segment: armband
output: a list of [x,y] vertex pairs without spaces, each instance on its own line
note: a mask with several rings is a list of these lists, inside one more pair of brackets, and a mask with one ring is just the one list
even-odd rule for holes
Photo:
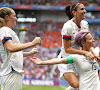
[[67,62],[67,64],[73,63],[73,57],[72,56],[68,56],[67,58],[66,56]]

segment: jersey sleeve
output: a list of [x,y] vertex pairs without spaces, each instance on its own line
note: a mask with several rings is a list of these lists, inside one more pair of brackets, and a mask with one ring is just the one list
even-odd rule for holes
[[4,31],[3,33],[2,31],[0,38],[3,44],[8,40],[12,40],[12,37],[10,32],[8,31]]
[[73,59],[73,63],[79,63],[80,58],[79,60],[80,56],[81,55],[76,54],[73,54],[71,55]]
[[89,30],[89,24],[86,20],[86,29]]
[[68,64],[72,63],[77,62],[79,55],[75,54],[76,55],[73,54],[65,58],[67,59],[67,64]]
[[63,26],[61,34],[62,34],[62,38],[67,40],[71,40],[71,35],[72,31],[71,33],[71,28],[68,24],[64,24],[64,26]]
[[89,25],[87,21],[83,20],[83,23],[82,23],[84,27],[84,29],[89,30]]

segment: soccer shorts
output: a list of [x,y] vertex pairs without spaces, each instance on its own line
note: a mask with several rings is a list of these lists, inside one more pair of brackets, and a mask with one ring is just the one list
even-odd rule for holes
[[[58,68],[60,72],[60,77],[62,77],[64,73],[72,72],[76,74],[77,77],[78,73],[73,63],[71,64],[58,64]],[[58,56],[58,58],[61,58],[61,52]]]
[[14,71],[10,73],[1,77],[1,90],[22,90],[22,74],[19,73],[15,71]]

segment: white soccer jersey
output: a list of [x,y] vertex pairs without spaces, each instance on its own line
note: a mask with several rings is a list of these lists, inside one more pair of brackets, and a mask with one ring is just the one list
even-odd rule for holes
[[[78,27],[73,21],[73,19],[72,19],[68,21],[64,24],[64,25],[62,29],[61,35],[62,33],[62,39],[70,40],[71,40],[71,47],[73,48],[80,49],[79,45],[78,47],[77,44],[75,42],[75,38],[77,33],[81,30],[85,30],[84,29],[88,30],[89,28],[88,29],[88,25],[87,21],[82,20],[80,24],[81,27]],[[69,55],[69,54],[65,52],[63,42],[63,40],[62,41],[62,48],[61,49],[62,57],[65,57]]]
[[100,90],[100,83],[98,75],[98,70],[99,66],[98,61],[97,63],[94,59],[94,62],[91,61],[83,55],[71,55],[73,58],[73,63],[78,72],[79,76],[79,90]]
[[[81,21],[80,26],[82,27],[78,27],[73,21],[73,19],[72,19],[68,21],[64,24],[64,25],[62,29],[61,35],[62,33],[62,39],[70,40],[71,40],[71,47],[77,49],[81,50],[79,49],[81,49],[75,42],[75,37],[77,33],[81,30],[85,29],[88,30],[89,28],[88,22],[83,20]],[[68,65],[63,64],[59,64],[58,67],[58,68],[60,72],[60,78],[64,73],[69,72],[75,72],[77,76],[77,73],[74,66],[72,65],[74,64],[66,64]],[[61,52],[58,58],[61,57],[65,57],[70,55],[71,54],[66,53],[64,49],[63,40],[62,41],[62,43]]]
[[20,42],[16,34],[13,30],[8,27],[5,27],[5,26],[1,28],[0,31],[0,52],[2,59],[3,63],[0,70],[0,76],[6,75],[7,74],[11,72],[12,70],[12,68],[16,71],[20,73],[23,73],[23,69],[22,71],[23,65],[23,52],[22,51],[10,53],[4,45],[4,43],[8,40],[13,40],[11,41],[15,44],[20,43]]

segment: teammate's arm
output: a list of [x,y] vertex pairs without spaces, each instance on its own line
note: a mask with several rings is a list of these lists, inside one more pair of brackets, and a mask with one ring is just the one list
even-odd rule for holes
[[91,60],[93,60],[94,56],[94,55],[87,51],[83,50],[79,50],[71,47],[71,40],[69,40],[63,39],[63,42],[65,50],[66,53],[75,54],[79,54],[84,55],[90,59]]
[[15,44],[11,41],[13,40],[9,40],[5,41],[4,46],[5,44],[5,46],[9,52],[15,52],[23,50],[31,47],[36,45],[40,43],[41,41],[40,37],[36,37],[33,41],[28,43],[22,44]]
[[66,64],[73,63],[73,57],[71,56],[69,56],[65,58],[56,58],[45,61],[41,61],[40,59],[35,57],[31,58],[31,59],[35,64],[42,65],[50,65],[63,63]]
[[96,60],[100,60],[99,51],[97,51],[99,50],[95,51],[94,47],[91,47],[90,50],[94,56]]
[[26,57],[27,56],[31,56],[37,53],[38,51],[38,49],[37,48],[33,48],[31,51],[27,52],[23,52],[23,56]]

